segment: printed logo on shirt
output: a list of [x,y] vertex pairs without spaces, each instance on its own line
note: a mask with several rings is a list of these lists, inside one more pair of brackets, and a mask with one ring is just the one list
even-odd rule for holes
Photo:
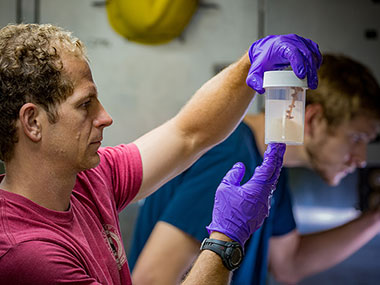
[[103,233],[104,237],[107,242],[110,251],[114,257],[117,264],[119,270],[121,269],[123,265],[126,261],[126,256],[122,242],[117,230],[114,226],[108,224],[104,224],[106,225],[103,225]]

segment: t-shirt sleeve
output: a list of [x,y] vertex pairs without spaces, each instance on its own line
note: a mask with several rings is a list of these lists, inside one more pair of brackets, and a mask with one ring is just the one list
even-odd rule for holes
[[102,283],[89,276],[85,270],[79,265],[75,258],[64,249],[47,242],[39,241],[33,241],[19,244],[9,250],[2,258],[2,264],[0,272],[0,284],[70,284],[93,285]]
[[296,224],[292,208],[292,203],[290,191],[288,183],[288,176],[287,169],[283,168],[277,186],[283,188],[279,191],[280,195],[275,196],[276,200],[276,207],[273,224],[273,228],[272,235],[277,236],[283,235],[288,233],[296,228]]
[[109,187],[113,193],[117,210],[120,212],[137,194],[141,186],[142,180],[142,162],[139,150],[133,143],[125,145],[119,145],[115,147],[107,147],[99,149],[99,154],[101,158],[101,162],[96,171],[101,171],[104,178],[111,187]]

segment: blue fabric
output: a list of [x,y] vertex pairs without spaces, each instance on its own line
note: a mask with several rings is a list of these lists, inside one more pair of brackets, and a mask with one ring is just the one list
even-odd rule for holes
[[[262,158],[258,151],[253,133],[245,123],[241,123],[235,131],[225,141],[213,148],[204,155],[190,168],[163,186],[151,196],[146,199],[139,213],[128,260],[132,271],[136,261],[156,223],[160,221],[166,222],[189,234],[201,242],[208,234],[205,228],[211,221],[215,192],[222,179],[227,172],[236,162],[241,161],[246,165],[246,173],[242,183],[245,183],[253,174],[255,167],[262,163]],[[269,238],[273,235],[282,235],[288,233],[296,227],[292,211],[291,199],[288,187],[286,170],[283,168],[276,190],[272,199],[272,204],[269,216],[261,227],[246,244],[244,261],[239,269],[234,272],[232,284],[265,284],[267,273],[267,258]]]

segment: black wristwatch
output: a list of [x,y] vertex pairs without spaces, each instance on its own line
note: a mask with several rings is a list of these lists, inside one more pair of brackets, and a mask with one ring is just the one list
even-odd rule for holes
[[205,238],[201,245],[200,250],[210,250],[214,252],[220,256],[224,265],[228,270],[233,271],[239,267],[243,259],[243,250],[239,243],[234,241],[230,242],[213,239]]

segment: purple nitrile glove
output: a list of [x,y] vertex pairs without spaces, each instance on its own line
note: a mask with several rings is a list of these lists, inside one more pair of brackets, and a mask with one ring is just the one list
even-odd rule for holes
[[289,34],[287,35],[270,35],[253,43],[248,52],[252,66],[251,66],[246,81],[247,85],[258,92],[259,94],[263,94],[265,90],[263,87],[263,76],[265,71],[276,70],[283,69],[290,65],[297,76],[302,79],[307,75],[308,84],[309,88],[313,89],[317,88],[318,82],[317,72],[322,62],[322,56],[319,50],[318,45],[309,39],[303,38],[294,34]]
[[211,224],[206,228],[210,234],[213,231],[221,232],[232,239],[239,242],[243,246],[252,233],[258,229],[262,224],[265,218],[269,215],[270,201],[282,168],[283,156],[286,148],[285,144],[275,143],[270,143],[264,155],[264,159],[261,166],[256,167],[255,172],[251,179],[243,185],[240,184],[245,172],[244,164],[240,162],[235,164],[224,177],[216,192]]

